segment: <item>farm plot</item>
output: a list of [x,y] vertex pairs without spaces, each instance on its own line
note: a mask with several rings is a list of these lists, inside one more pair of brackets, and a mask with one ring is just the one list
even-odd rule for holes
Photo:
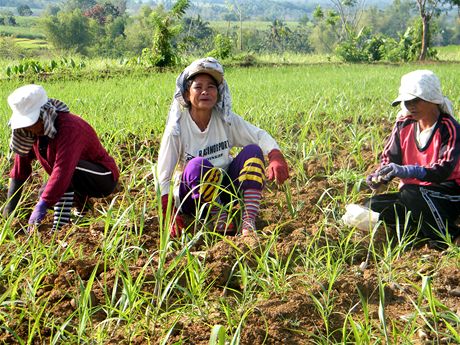
[[[267,184],[257,226],[260,238],[224,237],[214,234],[199,222],[192,222],[188,234],[172,242],[158,220],[159,201],[155,191],[155,163],[162,131],[174,88],[175,73],[136,75],[107,79],[52,81],[43,83],[50,96],[66,101],[73,112],[81,115],[94,126],[121,169],[120,189],[113,200],[96,199],[90,211],[72,225],[55,234],[44,224],[35,235],[28,237],[23,230],[36,199],[42,176],[39,172],[26,187],[16,218],[0,219],[0,340],[7,343],[208,344],[213,330],[230,344],[383,343],[458,343],[460,339],[460,296],[460,249],[452,246],[442,250],[423,245],[413,245],[406,239],[397,239],[380,226],[371,242],[370,234],[344,225],[340,220],[346,204],[361,201],[371,193],[365,189],[363,179],[374,167],[397,112],[388,104],[395,97],[401,75],[416,68],[431,68],[441,77],[444,91],[459,109],[459,82],[454,64],[380,66],[316,65],[300,67],[234,68],[226,70],[235,111],[272,134],[284,150],[291,168],[291,179],[285,188]],[[8,130],[5,126],[0,135],[1,158],[0,205],[5,202],[9,167],[8,152]],[[2,81],[0,97],[5,100],[9,92],[20,84],[16,81]],[[6,124],[10,115],[5,102],[0,102],[0,120]],[[359,269],[369,252],[371,256],[366,270]]]

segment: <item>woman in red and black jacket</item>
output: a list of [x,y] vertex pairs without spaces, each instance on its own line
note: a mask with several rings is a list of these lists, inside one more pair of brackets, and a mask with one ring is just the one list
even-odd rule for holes
[[30,216],[29,225],[40,224],[45,216],[48,209],[54,207],[54,219],[53,228],[57,229],[63,225],[69,223],[70,217],[70,211],[75,198],[80,204],[86,202],[88,197],[105,197],[113,192],[118,181],[119,173],[115,162],[102,145],[93,128],[81,118],[69,112],[68,107],[61,101],[48,98],[44,89],[38,85],[27,85],[15,90],[8,98],[8,102],[13,112],[10,122],[12,130],[11,148],[15,154],[13,167],[10,174],[10,185],[8,191],[8,202],[3,212],[5,216],[9,215],[16,207],[20,197],[23,184],[32,172],[32,161],[37,159],[49,176],[47,183],[42,188],[39,200]]
[[400,178],[399,192],[372,196],[366,204],[373,210],[380,213],[380,218],[390,225],[397,225],[397,217],[401,226],[405,224],[405,218],[410,210],[410,228],[419,229],[418,235],[423,238],[439,240],[449,236],[456,242],[460,241],[460,231],[455,222],[460,213],[460,125],[453,117],[452,103],[442,93],[439,79],[433,72],[426,70],[417,70],[402,76],[398,98],[391,104],[396,105],[400,104],[402,109],[381,156],[381,164],[378,170],[367,177],[367,183],[374,190],[396,177]]

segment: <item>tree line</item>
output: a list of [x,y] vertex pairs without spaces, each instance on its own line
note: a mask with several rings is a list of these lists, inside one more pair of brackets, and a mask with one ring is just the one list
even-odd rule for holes
[[40,23],[48,41],[57,49],[87,56],[97,56],[117,58],[125,58],[128,62],[156,66],[165,66],[177,64],[182,56],[193,56],[212,55],[220,59],[243,54],[274,53],[286,52],[335,54],[344,60],[354,62],[387,60],[392,61],[407,61],[437,57],[434,45],[460,44],[459,15],[452,8],[459,5],[454,1],[443,2],[436,0],[396,0],[384,9],[364,6],[364,0],[329,0],[328,6],[317,6],[311,15],[303,15],[295,25],[276,18],[266,27],[249,27],[245,19],[245,9],[236,1],[230,1],[227,10],[234,15],[224,27],[214,28],[198,14],[190,15],[191,4],[189,0],[178,0],[167,6],[163,3],[156,5],[142,5],[135,14],[128,14],[126,0],[68,0],[60,5],[52,5],[43,13]]

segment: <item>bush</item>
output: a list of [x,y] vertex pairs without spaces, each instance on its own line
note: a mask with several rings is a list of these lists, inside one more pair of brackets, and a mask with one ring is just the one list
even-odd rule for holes
[[[414,61],[418,60],[420,54],[421,48],[421,32],[417,25],[408,27],[405,33],[399,37],[399,41],[389,38],[387,38],[385,45],[385,60],[396,62],[401,61],[409,62],[407,61]],[[437,51],[433,48],[428,48],[427,57],[429,59],[437,59]]]
[[7,67],[6,71],[7,77],[19,76],[23,76],[29,74],[39,74],[50,73],[56,70],[79,70],[85,67],[85,64],[82,60],[78,63],[74,60],[72,58],[68,59],[64,57],[59,60],[52,60],[47,63],[45,63],[32,59],[23,59],[21,63]]
[[9,37],[0,37],[0,57],[3,58],[12,59],[16,59],[24,55],[24,53],[22,49],[17,46],[19,45],[15,44],[15,43],[13,39]]
[[[352,33],[349,34],[349,39],[339,44],[336,49],[336,53],[343,61],[350,62],[370,62],[384,60],[395,62],[403,62],[415,61],[418,59],[421,48],[421,34],[416,26],[410,26],[404,34],[400,35],[399,41],[387,36],[381,35],[372,35],[371,31],[367,28],[363,28],[357,35]],[[434,48],[429,48],[427,58],[436,59],[437,52]]]
[[370,29],[365,26],[357,35],[353,32],[349,32],[349,39],[337,45],[336,51],[337,55],[343,60],[347,62],[365,62],[380,61],[383,57],[383,53],[384,39],[379,36],[373,36]]
[[214,39],[214,49],[206,55],[212,56],[218,59],[225,59],[231,57],[232,53],[232,40],[228,37],[221,34],[217,34]]

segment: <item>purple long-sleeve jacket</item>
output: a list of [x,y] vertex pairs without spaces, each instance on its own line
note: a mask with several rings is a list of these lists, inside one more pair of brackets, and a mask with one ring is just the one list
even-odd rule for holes
[[22,156],[15,154],[13,167],[10,173],[10,178],[24,180],[28,178],[32,172],[32,163],[34,159],[38,159],[43,168],[50,176],[41,197],[49,206],[53,206],[57,202],[70,186],[73,174],[77,165],[80,160],[84,160],[99,164],[105,167],[112,172],[114,181],[117,181],[119,177],[119,172],[114,159],[110,156],[102,145],[94,129],[84,120],[78,116],[70,113],[60,113],[55,120],[55,126],[58,132],[53,139],[48,139],[48,143],[45,158],[39,153],[39,140],[37,139],[33,145],[32,149],[27,156]]

